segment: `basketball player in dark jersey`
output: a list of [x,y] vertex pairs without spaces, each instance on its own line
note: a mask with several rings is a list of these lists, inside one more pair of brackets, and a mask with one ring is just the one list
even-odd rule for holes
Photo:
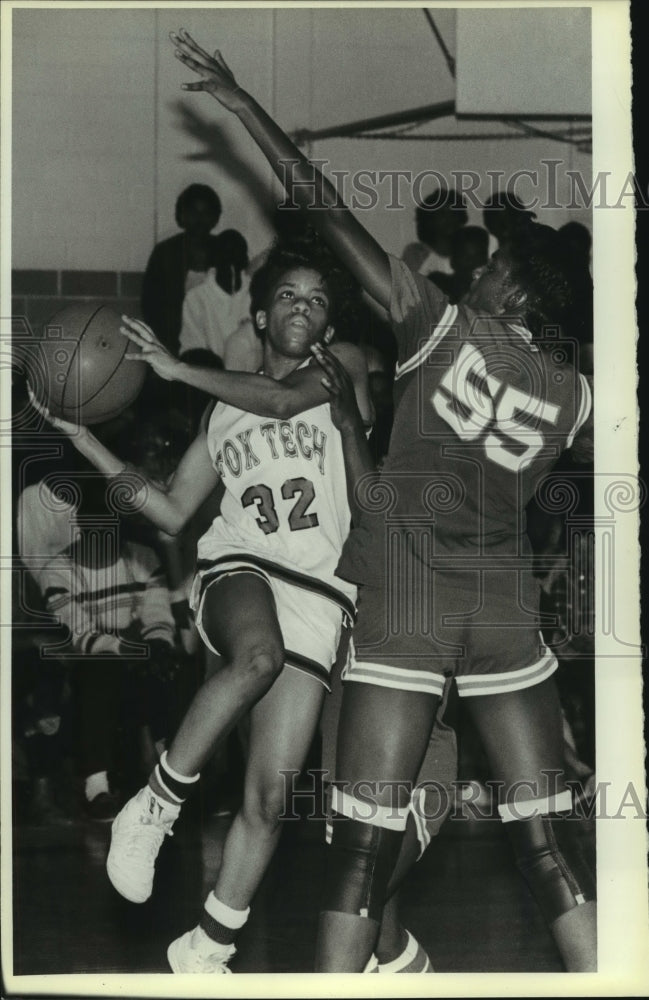
[[553,675],[557,663],[538,633],[538,591],[533,581],[523,511],[538,482],[578,434],[589,435],[590,389],[552,335],[569,303],[569,289],[557,265],[555,232],[537,224],[526,227],[477,274],[465,303],[453,308],[435,287],[389,256],[340,201],[336,191],[235,79],[218,51],[212,57],[183,32],[171,36],[177,57],[199,77],[183,89],[208,92],[238,117],[268,159],[293,201],[309,212],[311,221],[376,302],[389,309],[399,346],[394,427],[378,490],[372,478],[358,481],[362,519],[349,537],[337,572],[361,586],[354,656],[347,674],[338,741],[336,815],[317,953],[318,971],[362,971],[373,951],[386,890],[400,852],[412,790],[439,704],[444,676],[454,676],[484,744],[495,780],[501,784],[499,811],[514,846],[517,861],[541,907],[568,971],[593,971],[596,966],[596,918],[594,878],[579,851],[573,823],[564,820],[572,805],[563,770],[561,712]]

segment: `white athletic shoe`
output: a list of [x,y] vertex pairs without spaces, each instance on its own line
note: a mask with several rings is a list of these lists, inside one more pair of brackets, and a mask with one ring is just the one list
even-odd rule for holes
[[215,974],[232,973],[227,964],[234,954],[236,950],[234,945],[222,945],[212,941],[199,927],[187,932],[170,944],[167,951],[167,959],[174,974]]
[[[408,973],[430,973],[434,972],[430,959],[422,947],[408,930],[407,932],[408,938],[407,944],[402,953],[391,961],[383,964],[379,963],[376,971],[381,974]],[[364,971],[375,971],[369,968]]]
[[147,785],[129,800],[113,821],[111,833],[111,843],[106,864],[107,873],[111,882],[117,891],[128,900],[135,903],[144,903],[152,894],[155,862],[165,835],[172,835],[172,826],[180,811],[180,807],[163,801]]

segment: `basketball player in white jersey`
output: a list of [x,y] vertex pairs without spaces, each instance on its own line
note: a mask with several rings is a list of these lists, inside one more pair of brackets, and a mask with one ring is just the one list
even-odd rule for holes
[[[132,902],[144,902],[152,892],[155,859],[201,769],[219,741],[250,710],[251,734],[243,804],[228,833],[217,883],[206,902],[200,925],[171,944],[168,955],[173,972],[224,972],[234,949],[234,938],[248,916],[249,906],[277,843],[286,793],[282,771],[300,771],[315,733],[344,618],[353,616],[356,587],[333,576],[350,524],[341,436],[331,420],[329,396],[310,346],[333,339],[335,318],[350,299],[352,284],[326,252],[311,245],[292,251],[276,248],[257,282],[258,302],[254,320],[264,339],[263,374],[225,373],[218,398],[164,492],[144,476],[133,504],[166,533],[178,533],[221,479],[226,489],[220,515],[199,542],[192,605],[203,641],[223,657],[224,665],[198,692],[171,745],[143,789],[127,803],[114,822],[107,869],[115,888]],[[88,429],[53,420],[101,472],[113,476],[124,471],[124,463],[106,449]],[[371,421],[365,362],[361,351],[349,343],[330,345],[352,377],[364,420]],[[130,321],[129,336],[152,347],[154,336],[144,324]],[[180,363],[166,355],[167,372]],[[254,409],[277,413],[275,417],[255,415]]]

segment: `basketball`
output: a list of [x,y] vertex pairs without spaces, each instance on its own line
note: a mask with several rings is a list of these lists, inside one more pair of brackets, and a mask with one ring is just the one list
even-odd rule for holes
[[143,385],[147,368],[146,363],[127,360],[127,355],[139,354],[139,348],[120,332],[121,317],[111,306],[95,302],[86,302],[68,306],[58,312],[44,325],[42,335],[37,342],[33,367],[29,380],[36,399],[48,408],[52,415],[73,423],[88,425],[101,423],[118,415],[136,399]]

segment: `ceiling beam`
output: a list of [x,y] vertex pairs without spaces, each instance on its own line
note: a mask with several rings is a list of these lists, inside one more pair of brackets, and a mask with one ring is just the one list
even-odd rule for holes
[[404,111],[358,120],[344,124],[316,130],[302,129],[293,132],[293,138],[298,143],[333,137],[341,137],[353,135],[359,132],[421,121],[428,121],[453,115],[455,111],[455,104],[454,100],[449,100],[419,107]]

